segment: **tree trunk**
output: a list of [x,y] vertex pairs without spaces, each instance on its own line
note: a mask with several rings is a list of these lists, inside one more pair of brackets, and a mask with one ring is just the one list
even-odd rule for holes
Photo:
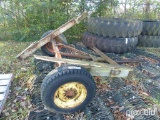
[[[48,19],[49,17],[49,22],[50,26],[53,26],[53,22],[50,18],[51,13],[52,14],[53,9],[50,5],[49,10],[49,14]],[[52,0],[49,0],[51,6],[53,4]]]
[[[102,9],[100,9],[99,16],[100,18],[102,15]],[[100,0],[100,6],[103,4],[102,1],[103,0]]]
[[126,19],[126,17],[127,7],[126,9],[127,5],[127,0],[125,0],[125,5],[124,9],[125,17]]
[[147,20],[150,16],[149,15],[150,7],[150,3],[151,1],[150,0],[146,0],[146,2],[145,6],[146,4],[145,9],[145,17]]
[[80,10],[82,14],[85,10],[85,0],[81,0],[81,5],[80,9],[82,10]]

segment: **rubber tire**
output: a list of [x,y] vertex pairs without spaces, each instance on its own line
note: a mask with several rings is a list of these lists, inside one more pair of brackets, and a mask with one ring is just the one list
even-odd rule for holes
[[156,47],[154,48],[160,47],[160,36],[149,36],[145,35],[141,35],[137,38],[139,39],[138,46],[143,47]]
[[154,36],[160,36],[160,21],[149,20],[145,20],[144,22],[143,20],[143,29],[141,34],[143,35]]
[[101,36],[101,35],[105,37],[114,37],[118,38],[121,37],[125,38],[138,36],[142,31],[142,27],[143,27],[142,21],[138,20],[134,20],[118,19],[114,19],[98,18],[90,18],[88,21],[88,31],[90,32],[98,35]]
[[[45,45],[41,47],[41,50],[46,54],[53,57],[55,55],[53,53],[49,51],[46,47],[46,45]],[[64,44],[68,44],[67,41],[66,37],[62,34],[58,36],[62,39],[62,43]],[[41,39],[48,35],[49,34],[55,30],[50,30],[46,32],[42,35]]]
[[101,51],[111,53],[124,53],[132,51],[136,46],[138,42],[138,38],[137,37],[131,38],[114,38],[99,36],[94,34],[88,33],[90,32],[86,32],[83,34],[82,41],[83,42],[85,46],[90,47],[94,46],[101,50]]
[[[96,88],[95,82],[94,81],[92,77],[89,72],[85,69],[81,67],[73,65],[65,65],[67,66],[62,66],[52,71],[47,75],[43,81],[42,85],[41,86],[41,96],[43,104],[44,104],[49,111],[58,113],[67,114],[73,113],[81,110],[91,101],[95,94]],[[87,90],[87,96],[85,100],[78,106],[74,108],[66,109],[60,108],[54,104],[53,98],[54,94],[59,87],[68,82],[79,82],[85,86]]]

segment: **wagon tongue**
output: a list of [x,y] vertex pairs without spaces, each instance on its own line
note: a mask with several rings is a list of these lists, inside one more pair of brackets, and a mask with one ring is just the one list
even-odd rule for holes
[[31,54],[44,45],[49,42],[50,42],[50,40],[57,37],[64,32],[73,26],[77,24],[82,20],[88,16],[88,14],[89,13],[85,12],[83,13],[78,17],[73,19],[72,19],[61,26],[55,30],[45,37],[36,42],[33,43],[29,46],[23,51],[19,54],[17,56],[18,59],[24,59],[31,55]]

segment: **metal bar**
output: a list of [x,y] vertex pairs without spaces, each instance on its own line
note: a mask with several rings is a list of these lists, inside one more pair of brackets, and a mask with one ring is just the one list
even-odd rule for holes
[[39,48],[41,47],[50,41],[50,39],[51,35],[53,39],[54,38],[58,36],[63,33],[63,32],[67,30],[76,24],[80,22],[80,20],[85,19],[83,18],[87,17],[88,13],[86,12],[84,13],[80,16],[74,19],[72,19],[55,30],[45,37],[36,42],[33,43],[23,51],[19,54],[17,56],[18,59],[24,59],[30,55],[34,52]]
[[88,56],[75,54],[68,53],[62,52],[59,53],[63,56],[64,56],[76,58],[84,59],[88,60],[92,60],[92,58]]
[[76,52],[81,54],[88,55],[88,54],[75,48],[71,47],[67,45],[61,44],[60,42],[59,46],[60,45],[64,48],[66,48]]
[[95,47],[91,48],[104,59],[111,64],[119,65],[117,64],[119,63],[117,63],[106,55],[98,49]]

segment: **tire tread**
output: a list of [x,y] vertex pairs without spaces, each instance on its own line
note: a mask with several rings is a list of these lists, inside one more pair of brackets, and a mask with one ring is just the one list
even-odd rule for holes
[[[98,48],[99,49],[104,52],[117,53],[123,53],[132,51],[136,46],[138,42],[138,38],[136,37],[134,38],[113,38],[100,36],[87,32],[86,31],[83,35],[83,37],[82,42],[83,42],[85,46],[89,47],[93,47],[94,46]],[[128,43],[126,45],[126,42],[125,44],[126,40],[127,39]]]
[[122,37],[124,38],[129,37],[133,37],[137,36],[141,33],[143,25],[142,27],[142,21],[136,20],[132,20],[116,19],[112,19],[96,18],[90,18],[88,21],[88,31],[95,34],[104,36],[105,37],[115,37],[117,38]]

